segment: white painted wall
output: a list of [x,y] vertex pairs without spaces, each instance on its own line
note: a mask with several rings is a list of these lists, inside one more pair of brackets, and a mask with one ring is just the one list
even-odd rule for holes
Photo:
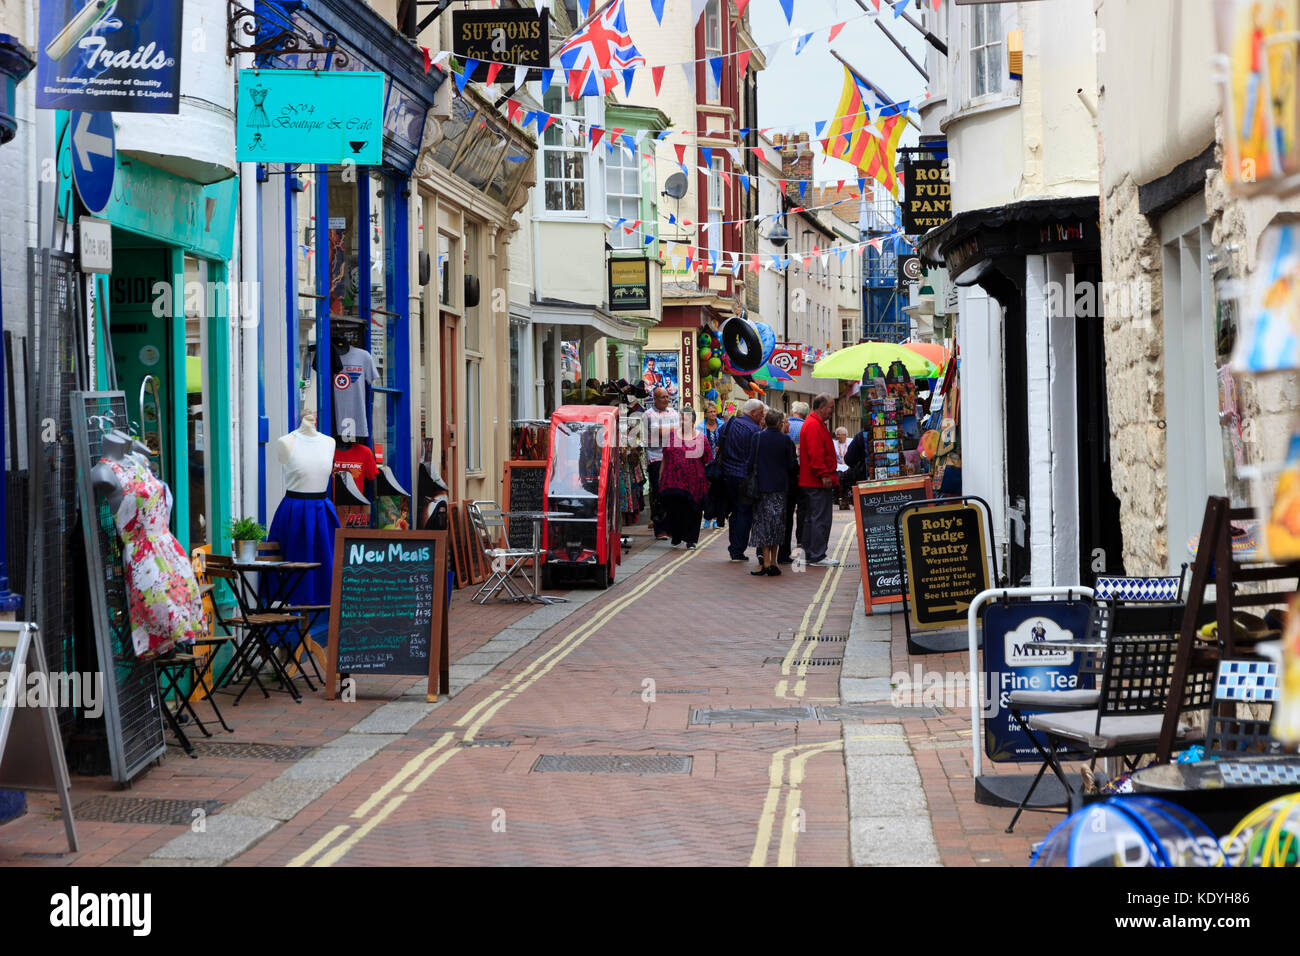
[[978,286],[959,289],[959,305],[961,320],[958,324],[958,341],[962,356],[961,384],[962,404],[960,419],[963,493],[982,497],[990,505],[999,569],[1003,566],[1008,536],[1006,505],[1002,327],[1002,310],[997,302]]

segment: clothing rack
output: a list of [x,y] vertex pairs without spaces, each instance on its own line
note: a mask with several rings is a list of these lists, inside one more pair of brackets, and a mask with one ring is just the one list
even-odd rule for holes
[[1214,655],[1214,648],[1197,648],[1197,633],[1206,616],[1205,588],[1212,583],[1215,587],[1214,616],[1218,629],[1218,657],[1227,660],[1237,655],[1232,613],[1237,609],[1285,603],[1295,591],[1295,584],[1288,588],[1255,593],[1237,593],[1236,586],[1241,583],[1269,582],[1300,579],[1300,562],[1278,563],[1251,559],[1239,560],[1231,554],[1232,521],[1255,520],[1256,512],[1251,508],[1232,508],[1226,498],[1212,495],[1207,501],[1195,559],[1192,565],[1192,579],[1184,612],[1168,707],[1164,717],[1156,758],[1158,764],[1170,761],[1184,698],[1185,682],[1194,656]]

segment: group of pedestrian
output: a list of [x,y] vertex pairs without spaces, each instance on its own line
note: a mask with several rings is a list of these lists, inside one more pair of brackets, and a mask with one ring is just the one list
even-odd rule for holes
[[653,391],[654,407],[644,414],[651,492],[651,522],[656,538],[671,538],[672,545],[695,549],[703,523],[728,530],[730,560],[748,561],[747,548],[754,547],[759,563],[754,576],[780,576],[780,565],[793,562],[792,543],[802,547],[807,565],[832,568],[839,563],[827,555],[833,504],[838,496],[847,436],[840,428],[834,441],[827,425],[834,409],[831,395],[819,394],[810,405],[796,401],[789,417],[758,399],[747,400],[736,415],[723,423],[713,402],[707,403],[702,423],[690,407],[679,412],[669,407],[669,394],[660,387]]

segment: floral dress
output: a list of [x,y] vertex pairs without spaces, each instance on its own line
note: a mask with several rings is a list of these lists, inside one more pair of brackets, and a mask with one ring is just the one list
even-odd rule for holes
[[112,468],[122,489],[123,497],[114,518],[123,545],[122,558],[126,576],[133,645],[136,656],[143,659],[167,652],[176,643],[191,643],[206,632],[198,587],[189,558],[169,529],[172,501],[170,490],[149,469],[139,455],[129,454],[120,461],[102,457],[100,462]]

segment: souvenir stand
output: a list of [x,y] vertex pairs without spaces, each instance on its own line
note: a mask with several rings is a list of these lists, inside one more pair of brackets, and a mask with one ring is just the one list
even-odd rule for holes
[[561,406],[552,416],[550,455],[546,466],[544,509],[550,513],[566,512],[570,517],[547,519],[543,526],[542,545],[544,553],[543,588],[549,588],[558,575],[587,575],[602,589],[612,584],[621,556],[621,513],[619,501],[619,408],[612,406]]

